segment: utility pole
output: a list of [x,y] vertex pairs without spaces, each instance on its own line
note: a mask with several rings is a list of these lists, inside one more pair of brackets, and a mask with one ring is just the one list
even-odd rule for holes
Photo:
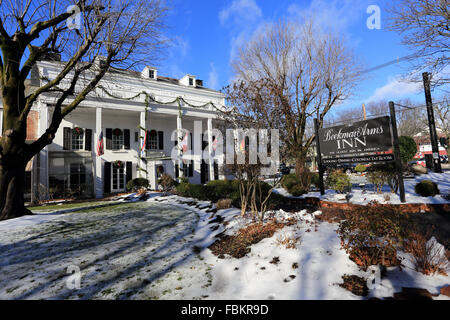
[[396,122],[395,106],[394,102],[390,101],[389,103],[390,115],[391,125],[392,131],[394,155],[395,159],[395,163],[394,164],[396,169],[398,182],[399,183],[400,199],[402,203],[406,202],[405,194],[405,190],[403,176],[403,170],[401,161],[400,156],[400,151],[398,139],[397,120]]
[[423,79],[425,94],[425,96],[427,111],[429,127],[433,158],[433,164],[434,172],[438,173],[442,173],[441,163],[439,153],[439,149],[436,130],[431,94],[429,73],[424,71],[423,75]]
[[365,104],[362,105],[363,109],[363,112],[364,120],[367,120],[366,115],[366,111]]
[[319,174],[319,185],[320,193],[321,195],[325,195],[324,181],[324,169],[322,161],[322,158],[319,139],[319,123],[317,118],[314,119],[315,139],[316,145],[317,159]]

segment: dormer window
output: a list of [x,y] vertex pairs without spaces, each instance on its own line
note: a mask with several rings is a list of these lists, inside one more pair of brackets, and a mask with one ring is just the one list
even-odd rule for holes
[[152,79],[157,79],[157,69],[152,67],[146,66],[141,73],[141,75],[143,78]]
[[179,80],[179,84],[184,85],[182,86],[195,87],[196,85],[196,76],[187,74],[182,78]]

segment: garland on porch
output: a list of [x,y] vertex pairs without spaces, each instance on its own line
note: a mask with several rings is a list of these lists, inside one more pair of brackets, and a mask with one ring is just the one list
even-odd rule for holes
[[[156,100],[155,97],[144,90],[132,96],[127,98],[116,96],[111,93],[105,88],[101,85],[98,85],[97,88],[101,89],[105,94],[112,98],[128,101],[134,100],[138,98],[142,95],[144,95],[145,115],[145,119],[147,122],[147,116],[149,107],[151,102],[158,104],[165,105],[171,105],[177,103],[178,105],[178,109],[179,117],[182,118],[182,102],[192,108],[203,108],[210,105],[217,111],[222,111],[223,109],[216,106],[216,104],[210,101],[201,105],[195,105],[187,101],[181,96],[176,97],[173,101],[169,101],[165,102]],[[145,131],[139,123],[138,128]],[[147,172],[144,168],[138,168],[142,171]],[[182,139],[183,141],[183,137],[179,137],[181,143]],[[178,147],[181,151],[181,149],[178,142]],[[226,106],[222,106],[223,108]]]
[[107,89],[100,85],[98,85],[97,88],[101,89],[103,92],[112,98],[124,100],[129,101],[134,100],[138,98],[142,95],[146,98],[144,99],[145,111],[145,120],[147,120],[147,114],[150,103],[154,103],[164,105],[171,105],[177,103],[178,105],[179,116],[182,117],[182,102],[192,108],[203,108],[209,105],[211,105],[216,111],[220,111],[224,110],[218,107],[217,107],[215,103],[211,101],[201,105],[195,105],[187,101],[181,96],[176,97],[174,100],[165,102],[156,100],[154,96],[145,91],[142,91],[132,96],[127,98],[116,96],[109,92]]

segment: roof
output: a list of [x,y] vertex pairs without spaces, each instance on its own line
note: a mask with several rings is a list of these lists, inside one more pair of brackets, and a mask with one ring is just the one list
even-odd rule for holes
[[[108,71],[108,73],[113,74],[123,74],[137,78],[143,80],[141,79],[146,79],[141,76],[141,72],[129,69],[123,69],[115,67],[110,67]],[[184,88],[187,86],[182,85],[179,83],[179,79],[169,77],[158,75],[156,80],[157,82],[161,82],[179,86]],[[217,93],[221,92],[219,91],[202,86],[193,86],[195,87],[190,87],[190,88],[198,90],[203,90]],[[51,63],[55,64],[59,64],[63,65],[65,63],[60,61],[54,61],[46,60],[44,61],[39,61],[42,62]],[[155,81],[154,79],[149,79],[147,80],[154,81]]]

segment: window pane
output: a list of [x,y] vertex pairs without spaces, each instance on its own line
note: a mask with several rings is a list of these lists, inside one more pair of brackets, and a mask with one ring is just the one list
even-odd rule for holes
[[83,150],[84,134],[75,134],[73,131],[72,134],[72,149],[75,150]]

